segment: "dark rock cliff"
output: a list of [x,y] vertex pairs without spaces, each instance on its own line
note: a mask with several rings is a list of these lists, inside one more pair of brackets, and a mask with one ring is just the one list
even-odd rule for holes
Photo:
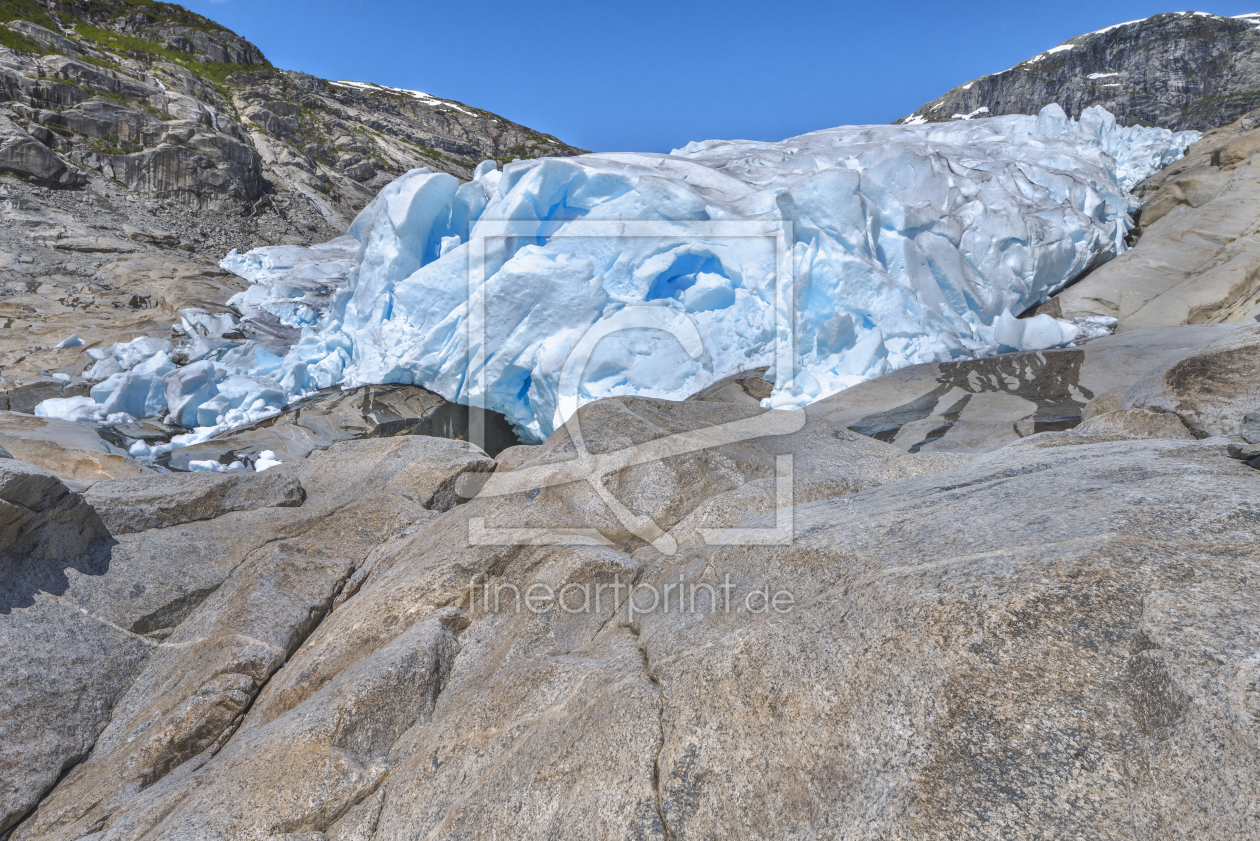
[[976,117],[1036,113],[1047,104],[1058,103],[1074,118],[1089,106],[1100,105],[1114,113],[1122,124],[1156,125],[1177,130],[1204,130],[1228,124],[1260,106],[1260,14],[1230,18],[1199,12],[1184,12],[1159,15],[1075,37],[1006,71],[981,77],[954,89],[898,122],[939,122]]

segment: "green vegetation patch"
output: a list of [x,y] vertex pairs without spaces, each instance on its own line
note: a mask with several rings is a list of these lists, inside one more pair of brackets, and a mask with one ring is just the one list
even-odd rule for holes
[[108,136],[104,138],[87,140],[86,144],[99,154],[110,156],[118,156],[134,154],[145,150],[140,144],[129,141],[121,141],[115,136]]
[[[392,139],[412,148],[431,160],[466,169],[476,165],[470,164],[468,160],[449,155],[405,137],[388,135]],[[389,168],[381,161],[381,168]]]
[[516,145],[506,150],[494,159],[501,162],[510,162],[517,159],[524,160],[534,159],[543,155],[547,150],[539,150],[533,141],[529,141],[526,145]]
[[168,49],[154,41],[108,30],[86,24],[79,24],[75,31],[82,39],[91,41],[107,49],[128,54],[166,60],[184,67],[196,75],[218,85],[224,85],[230,76],[237,73],[250,73],[273,69],[269,63],[258,65],[246,65],[227,62],[205,62],[197,61],[180,52]]
[[86,5],[89,15],[111,17],[127,13],[128,8],[142,11],[161,22],[173,24],[212,33],[225,33],[235,35],[231,30],[211,20],[178,5],[150,0],[114,0],[110,3],[99,0],[90,0],[82,5]]
[[52,53],[50,49],[39,43],[30,40],[18,33],[0,25],[0,45],[15,51],[35,53],[42,55]]
[[18,20],[24,20],[38,25],[55,32],[60,32],[57,22],[50,17],[44,8],[34,0],[0,0],[0,23]]

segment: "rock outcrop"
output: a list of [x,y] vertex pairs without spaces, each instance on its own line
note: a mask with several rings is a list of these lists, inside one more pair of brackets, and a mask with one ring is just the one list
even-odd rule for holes
[[0,411],[0,443],[13,458],[39,466],[65,479],[81,482],[93,482],[112,479],[121,479],[152,474],[153,470],[132,459],[125,450],[102,439],[93,425],[75,423],[58,419],[36,417],[28,414]]
[[134,679],[147,649],[143,642],[60,600],[72,576],[95,574],[108,533],[94,509],[53,474],[10,458],[0,460],[0,651],[5,663],[5,680],[0,681],[0,766],[9,770],[0,775],[0,833],[21,819],[56,782],[60,774],[86,756],[109,717],[110,704]]
[[[0,690],[0,835],[24,817],[63,774],[78,791],[86,778],[102,789],[136,792],[150,786],[193,756],[221,748],[237,727],[251,699],[335,604],[350,597],[365,576],[353,577],[373,550],[433,519],[456,499],[449,489],[463,473],[491,470],[494,463],[468,444],[415,436],[368,442],[343,442],[293,470],[277,469],[262,475],[213,477],[183,474],[95,484],[84,497],[71,491],[53,475],[11,459],[0,461],[0,653],[7,667]],[[71,805],[79,813],[112,811],[77,799]]]
[[922,123],[1011,114],[1037,114],[1044,105],[1057,102],[1070,116],[1079,117],[1085,108],[1099,104],[1114,114],[1122,124],[1156,125],[1179,130],[1205,130],[1226,125],[1260,107],[1260,14],[1231,18],[1200,12],[1162,14],[1075,37],[1002,72],[977,78],[926,104],[900,122]]
[[1139,185],[1134,192],[1144,199],[1134,234],[1135,247],[1081,279],[1038,309],[1059,317],[1105,316],[1118,319],[1118,332],[1169,325],[1251,321],[1260,311],[1260,113],[1256,111],[1225,127],[1209,132],[1188,151],[1184,159]]
[[1177,417],[1198,438],[1238,435],[1247,414],[1260,405],[1260,384],[1254,376],[1260,368],[1260,326],[1252,326],[1232,331],[1206,344],[1179,353],[1145,373],[1125,393],[1119,405],[1120,410],[1141,409]]
[[151,478],[107,481],[93,484],[84,496],[113,536],[129,534],[215,519],[229,513],[274,507],[289,508],[301,506],[305,499],[305,492],[297,480],[279,473],[243,473],[231,474],[165,475]]
[[16,9],[0,13],[10,35],[0,53],[0,95],[24,130],[11,120],[0,123],[0,165],[38,181],[65,186],[85,182],[84,171],[96,172],[150,198],[171,200],[198,210],[237,210],[265,196],[290,193],[321,216],[341,217],[341,229],[379,188],[405,170],[421,165],[467,177],[480,160],[574,153],[576,149],[489,113],[430,95],[360,83],[334,83],[273,68],[255,46],[207,19],[174,5],[137,7],[121,0],[87,3],[43,1],[26,4],[31,20],[16,19]]
[[23,176],[38,184],[63,187],[78,186],[86,182],[87,178],[82,172],[67,165],[48,147],[20,128],[8,117],[0,115],[0,170]]
[[58,559],[77,555],[86,551],[94,539],[106,536],[96,512],[52,473],[18,461],[9,456],[0,461],[0,523],[0,544],[6,557],[15,562],[20,555],[35,560]]
[[[410,436],[337,444],[294,470],[308,497],[303,507],[228,514],[203,526],[244,540],[211,592],[154,636],[89,751],[15,828],[13,840],[160,838],[628,837],[987,837],[995,819],[1014,837],[1244,837],[1255,815],[1260,705],[1260,603],[1245,583],[1260,573],[1253,499],[1260,474],[1226,454],[1224,440],[1165,440],[1071,431],[1043,432],[979,455],[911,454],[821,419],[715,400],[678,403],[621,397],[582,407],[579,440],[568,429],[515,455],[466,505],[423,508],[440,483],[459,483],[482,457],[462,444]],[[266,522],[273,540],[250,548]],[[105,576],[135,574],[114,563]],[[16,610],[0,622],[30,622]]]

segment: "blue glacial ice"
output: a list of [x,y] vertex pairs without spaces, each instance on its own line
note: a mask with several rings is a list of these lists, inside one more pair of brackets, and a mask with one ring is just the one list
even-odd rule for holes
[[[190,364],[174,368],[168,343],[135,362],[131,344],[97,351],[95,405],[41,405],[47,414],[97,420],[169,410],[173,422],[196,430],[175,443],[188,443],[275,412],[285,403],[326,386],[400,382],[421,385],[449,399],[502,411],[526,440],[544,440],[577,404],[628,393],[680,400],[729,375],[768,365],[775,388],[768,406],[802,405],[898,367],[921,362],[1062,345],[1081,337],[1083,327],[1047,317],[1015,318],[1098,262],[1124,250],[1134,184],[1177,159],[1198,134],[1118,125],[1107,111],[1092,107],[1076,122],[1051,105],[1036,116],[1013,116],[940,124],[836,128],[778,142],[707,141],[662,154],[604,154],[481,165],[470,183],[417,169],[388,185],[340,239],[312,248],[276,246],[228,256],[221,265],[252,283],[231,302],[245,319],[271,318],[302,332],[288,352],[222,336],[232,324],[193,314],[184,318]],[[700,348],[646,325],[616,332],[594,346],[574,395],[561,395],[561,372],[583,336],[633,307],[664,308],[693,326]],[[770,235],[733,234],[729,223],[759,223]]]

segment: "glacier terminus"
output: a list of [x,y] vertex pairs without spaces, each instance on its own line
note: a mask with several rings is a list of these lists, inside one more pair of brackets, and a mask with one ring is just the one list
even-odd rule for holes
[[[1135,184],[1179,158],[1198,133],[1122,125],[1099,107],[1072,121],[1054,104],[1036,116],[1005,116],[938,124],[841,127],[777,142],[705,141],[665,154],[621,153],[482,164],[467,184],[447,174],[415,169],[385,187],[340,239],[315,247],[275,246],[227,255],[221,266],[252,283],[231,301],[243,320],[268,318],[302,330],[300,339],[288,348],[239,337],[232,318],[185,311],[182,327],[189,342],[176,366],[170,341],[148,338],[95,351],[92,396],[44,401],[39,415],[108,422],[161,415],[191,431],[161,448],[184,446],[275,413],[287,403],[325,387],[404,382],[503,413],[526,442],[544,440],[576,405],[619,394],[683,399],[728,376],[766,366],[775,387],[767,406],[800,406],[908,364],[1066,345],[1103,329],[1097,324],[1017,316],[1125,248]],[[630,307],[664,308],[691,324],[703,347],[688,347],[668,332],[645,326],[610,333],[590,350],[574,395],[561,395],[561,370],[587,333]],[[765,236],[732,235],[734,223],[758,223]],[[777,370],[786,359],[794,368],[787,378]]]

